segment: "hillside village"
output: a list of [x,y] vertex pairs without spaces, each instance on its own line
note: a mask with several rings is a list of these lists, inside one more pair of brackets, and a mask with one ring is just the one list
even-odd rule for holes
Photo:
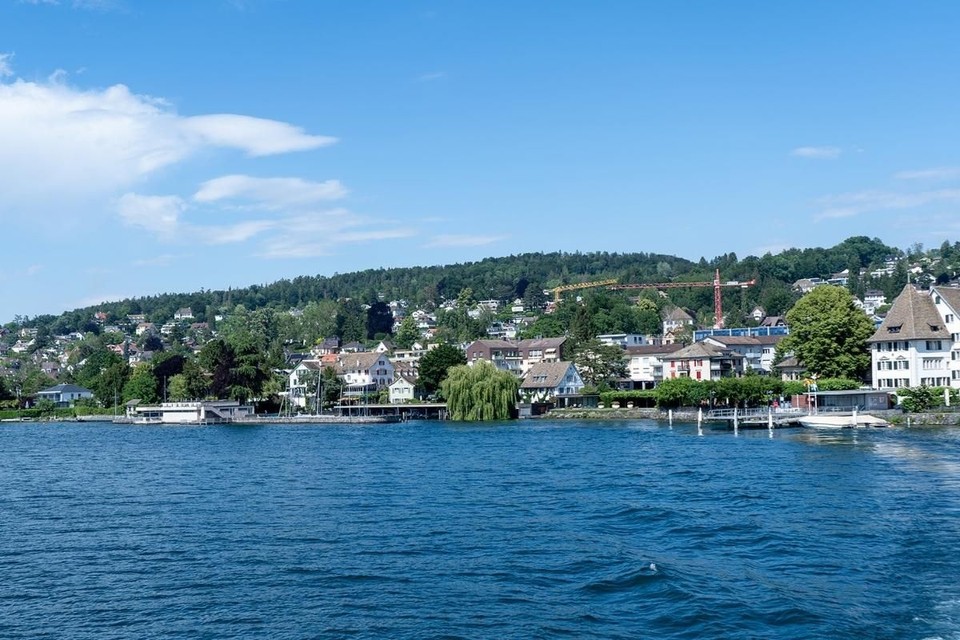
[[[276,411],[314,412],[325,407],[317,396],[325,374],[329,404],[361,399],[367,402],[406,403],[437,400],[437,385],[422,384],[420,360],[444,342],[456,348],[468,365],[484,360],[519,377],[522,400],[576,407],[584,393],[605,389],[647,390],[675,377],[706,381],[755,373],[794,381],[806,378],[804,366],[792,354],[779,352],[778,345],[790,332],[783,309],[772,315],[759,305],[738,309],[706,326],[695,312],[673,304],[663,290],[629,297],[630,304],[657,310],[655,331],[586,333],[574,326],[599,286],[589,283],[530,292],[523,298],[474,300],[469,289],[437,306],[414,306],[401,299],[356,306],[368,323],[378,322],[380,331],[364,340],[343,340],[334,334],[309,344],[286,338],[267,369],[263,360],[270,351],[265,342],[244,355],[240,346],[229,357],[229,367],[209,354],[232,328],[234,345],[238,326],[248,342],[255,341],[250,326],[302,321],[309,308],[292,308],[269,318],[257,311],[223,308],[198,314],[190,307],[179,308],[160,323],[142,313],[117,314],[109,309],[94,309],[83,331],[52,335],[42,326],[5,325],[0,330],[0,399],[8,407],[27,407],[42,402],[64,407],[78,402],[112,407],[115,402],[199,399],[211,395],[257,402]],[[795,300],[823,285],[863,291],[854,301],[877,329],[870,342],[873,364],[864,384],[883,389],[921,386],[960,386],[960,288],[949,282],[937,283],[932,264],[893,257],[870,269],[839,271],[826,278],[801,278],[791,285]],[[245,358],[263,371],[246,381],[216,388],[212,381]],[[863,288],[861,283],[892,276],[899,268],[911,282],[891,301],[882,290]],[[452,340],[442,325],[455,316],[480,327],[472,339]],[[558,336],[530,335],[565,310],[569,319]],[[83,387],[84,380],[98,382],[99,388]]]

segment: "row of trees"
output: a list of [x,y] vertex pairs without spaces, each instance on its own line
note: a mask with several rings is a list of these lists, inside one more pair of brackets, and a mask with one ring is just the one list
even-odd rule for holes
[[[827,277],[848,267],[868,267],[882,264],[885,258],[901,256],[902,252],[877,240],[860,236],[849,239],[829,249],[791,249],[776,255],[750,256],[741,260],[733,253],[695,262],[672,256],[642,253],[532,253],[448,266],[377,269],[331,276],[307,276],[237,289],[151,296],[103,304],[58,315],[17,319],[16,325],[47,326],[51,334],[98,330],[92,319],[94,311],[106,311],[115,319],[125,318],[127,314],[144,313],[152,322],[167,322],[180,307],[191,307],[198,321],[211,322],[217,313],[240,305],[249,310],[269,308],[279,311],[326,303],[316,319],[324,328],[313,332],[326,337],[336,334],[347,340],[360,340],[389,330],[377,321],[387,318],[377,303],[383,300],[405,300],[415,307],[430,308],[457,297],[469,288],[476,299],[512,300],[519,297],[535,308],[543,303],[543,289],[566,283],[613,278],[626,283],[711,280],[717,268],[725,279],[757,279],[757,286],[740,291],[738,297],[731,296],[727,308],[740,316],[759,304],[772,314],[782,313],[796,300],[789,286],[800,277]],[[683,288],[670,291],[672,302],[706,317],[712,311],[712,291],[708,288]],[[599,313],[594,320],[600,329],[612,321],[618,326],[651,329],[654,319],[647,314],[611,320]],[[950,244],[938,251],[950,260],[958,254]],[[609,309],[611,315],[625,312],[598,300],[598,308]],[[372,305],[370,314],[363,313],[363,303]],[[892,281],[886,284],[895,290],[903,284]]]

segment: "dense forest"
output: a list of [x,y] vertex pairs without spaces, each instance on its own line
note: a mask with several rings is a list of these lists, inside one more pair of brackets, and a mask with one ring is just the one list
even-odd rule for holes
[[[178,309],[190,306],[198,322],[208,321],[215,312],[231,311],[239,306],[251,311],[263,308],[287,310],[322,301],[357,300],[361,304],[404,299],[410,307],[431,309],[469,289],[475,299],[511,300],[528,296],[528,290],[539,291],[565,284],[614,278],[620,283],[694,282],[712,280],[715,269],[719,269],[723,280],[757,281],[753,287],[727,290],[725,309],[728,313],[747,312],[758,304],[770,314],[784,313],[797,298],[791,284],[801,278],[827,278],[847,268],[855,275],[860,269],[882,266],[886,260],[899,259],[896,273],[877,278],[856,278],[851,284],[854,289],[878,288],[891,299],[906,282],[906,264],[902,258],[933,255],[940,260],[936,279],[944,281],[955,277],[960,243],[944,243],[941,248],[926,252],[916,245],[907,254],[876,239],[860,236],[852,237],[831,248],[790,249],[776,255],[750,256],[739,260],[734,252],[695,262],[673,256],[648,253],[530,253],[452,265],[368,270],[330,276],[305,276],[237,289],[162,294],[112,302],[70,311],[59,316],[17,317],[16,326],[42,327],[51,335],[90,330],[93,312],[103,311],[118,319],[130,314],[145,314],[150,321],[160,323],[170,320]],[[670,302],[694,312],[705,323],[714,309],[712,288],[670,288]]]

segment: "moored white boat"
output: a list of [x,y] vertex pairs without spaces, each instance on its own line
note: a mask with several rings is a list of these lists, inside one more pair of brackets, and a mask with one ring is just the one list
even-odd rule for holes
[[814,414],[801,417],[797,420],[802,426],[810,428],[836,429],[845,428],[886,427],[890,426],[888,422],[880,418],[866,414],[859,414],[855,411],[850,415],[836,415]]

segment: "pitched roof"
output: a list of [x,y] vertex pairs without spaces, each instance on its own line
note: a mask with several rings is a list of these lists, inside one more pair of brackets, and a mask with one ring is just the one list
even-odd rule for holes
[[654,355],[671,354],[683,348],[683,345],[679,343],[670,343],[672,344],[650,345],[638,345],[628,346],[624,348],[625,353],[632,356],[637,355]]
[[935,287],[934,290],[949,306],[955,313],[960,314],[960,288],[953,286],[949,287]]
[[365,370],[369,369],[381,358],[388,362],[388,358],[382,354],[377,352],[358,352],[356,353],[342,354],[339,359],[338,364],[338,371],[346,371]]
[[47,394],[70,393],[92,393],[90,390],[73,384],[59,384],[52,387],[39,391],[38,394]]
[[531,389],[554,388],[560,385],[572,365],[570,361],[559,361],[557,362],[542,362],[533,365],[527,373],[520,386],[521,389]]
[[672,354],[663,357],[664,360],[685,359],[689,359],[693,358],[700,359],[708,359],[722,356],[728,354],[727,350],[712,345],[707,343],[697,342],[683,348]]
[[881,325],[867,342],[879,342],[891,340],[940,339],[950,337],[931,297],[927,294],[920,291],[908,283],[894,301]]
[[685,310],[679,307],[675,307],[664,315],[664,320],[671,321],[681,321],[685,322],[693,320],[693,317]]

